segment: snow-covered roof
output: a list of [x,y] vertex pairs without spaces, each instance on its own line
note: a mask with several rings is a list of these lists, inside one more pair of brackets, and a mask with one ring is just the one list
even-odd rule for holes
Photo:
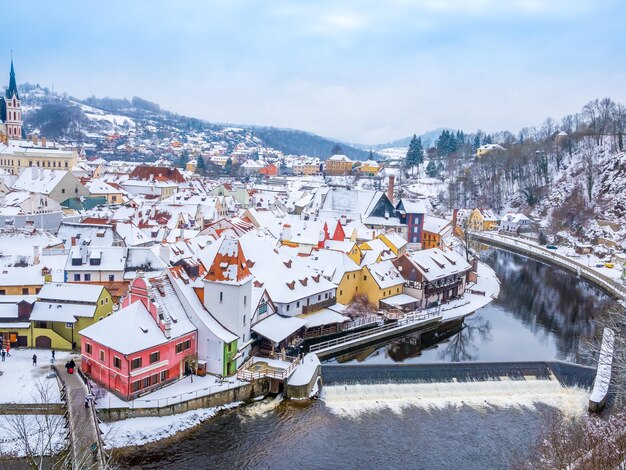
[[424,218],[423,230],[429,232],[433,233],[440,234],[444,233],[448,228],[451,229],[451,221],[441,218],[430,215],[426,215]]
[[80,331],[80,335],[93,340],[123,354],[130,354],[166,343],[168,340],[163,332],[156,323],[141,301],[137,301]]
[[448,250],[444,251],[438,248],[412,252],[408,255],[410,259],[418,268],[426,280],[431,281],[459,273],[464,273],[471,269],[471,265],[466,261],[465,257],[452,250]]
[[306,327],[309,328],[345,322],[350,320],[350,318],[334,311],[328,308],[324,308],[315,312],[297,315],[297,318],[302,319],[306,321]]
[[79,303],[74,304],[62,302],[55,302],[39,301],[34,304],[33,310],[30,316],[30,321],[50,321],[70,323],[75,323],[78,317],[92,318],[96,310],[97,306],[93,304]]
[[67,171],[56,169],[47,169],[36,167],[28,167],[21,172],[18,178],[13,184],[13,189],[32,191],[34,190],[39,193],[46,194],[50,194],[59,184],[68,173]]
[[288,337],[301,328],[306,325],[307,321],[296,317],[283,317],[277,314],[274,314],[252,326],[252,330],[275,343],[278,343]]
[[404,283],[404,280],[400,273],[390,260],[386,260],[366,266],[370,272],[374,280],[381,289],[384,289],[399,285]]
[[41,300],[47,300],[51,301],[56,300],[75,302],[91,303],[95,304],[104,290],[103,286],[92,284],[57,283],[51,282],[43,285],[37,296]]

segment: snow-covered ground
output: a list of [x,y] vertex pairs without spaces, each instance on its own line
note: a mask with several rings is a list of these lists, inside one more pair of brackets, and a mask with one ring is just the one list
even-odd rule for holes
[[0,415],[0,456],[23,457],[30,455],[51,455],[62,450],[66,443],[67,431],[63,417],[59,415]]
[[149,408],[165,406],[186,401],[215,393],[237,387],[245,383],[233,377],[225,381],[221,382],[214,376],[208,375],[204,377],[193,376],[193,383],[190,377],[186,377],[177,381],[172,384],[128,402],[122,400],[113,394],[105,391],[101,398],[97,400],[96,408]]
[[169,416],[132,418],[110,423],[101,423],[100,428],[104,435],[105,448],[115,448],[147,444],[172,436],[177,433],[191,428],[216,415],[220,411],[240,407],[244,402],[237,402],[224,406],[195,410]]
[[[60,393],[55,377],[47,378],[52,373],[51,364],[51,351],[38,349],[10,349],[11,357],[6,357],[4,362],[0,362],[0,403],[38,403],[42,401],[40,393],[37,389],[42,383],[49,394],[48,402],[53,403],[61,403]],[[56,351],[56,358],[57,365],[65,363],[71,356],[69,352]],[[37,357],[37,366],[32,366],[32,358],[35,353]]]
[[437,197],[440,193],[447,190],[448,185],[447,183],[435,178],[424,177],[415,182],[404,187],[414,195],[429,197],[429,198],[433,198]]

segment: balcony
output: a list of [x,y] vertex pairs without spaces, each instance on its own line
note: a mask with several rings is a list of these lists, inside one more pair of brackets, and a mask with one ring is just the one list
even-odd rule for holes
[[336,304],[336,297],[332,297],[330,298],[313,304],[307,305],[302,307],[302,313],[308,313],[313,312],[332,305]]

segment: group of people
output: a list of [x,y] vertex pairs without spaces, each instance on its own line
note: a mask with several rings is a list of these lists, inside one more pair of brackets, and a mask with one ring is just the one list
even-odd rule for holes
[[67,371],[69,374],[73,374],[75,369],[76,365],[73,359],[70,359],[70,361],[66,362],[65,367]]
[[4,362],[6,357],[10,357],[10,345],[7,345],[7,347],[2,349],[0,352],[0,354],[2,362]]

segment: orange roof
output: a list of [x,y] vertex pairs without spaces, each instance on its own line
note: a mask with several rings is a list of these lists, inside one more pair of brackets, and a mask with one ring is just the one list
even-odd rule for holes
[[222,242],[205,277],[206,280],[217,282],[241,282],[252,276],[247,265],[247,263],[238,240],[230,238],[225,238]]

